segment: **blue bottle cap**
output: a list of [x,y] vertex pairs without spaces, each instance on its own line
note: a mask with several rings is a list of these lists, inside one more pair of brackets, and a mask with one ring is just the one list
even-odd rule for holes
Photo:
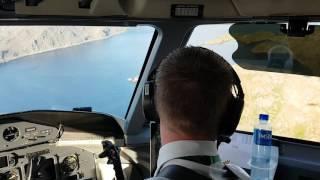
[[260,114],[259,116],[259,120],[268,121],[269,117],[269,115],[267,114]]

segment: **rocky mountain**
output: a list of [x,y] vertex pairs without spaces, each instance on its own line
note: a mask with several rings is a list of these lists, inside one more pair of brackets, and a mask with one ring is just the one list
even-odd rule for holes
[[123,32],[127,29],[123,27],[113,27],[77,26],[0,26],[0,63],[7,62],[14,59],[25,56],[33,54],[71,46],[76,45],[95,40],[103,39],[119,33]]

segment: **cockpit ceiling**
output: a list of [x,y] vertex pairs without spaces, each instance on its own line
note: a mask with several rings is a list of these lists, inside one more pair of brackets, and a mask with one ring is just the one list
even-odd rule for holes
[[[35,6],[26,6],[28,0],[16,0],[15,5],[15,14],[20,15],[37,15],[88,16],[109,16],[135,18],[171,18],[171,9],[173,4],[186,5],[203,5],[203,9],[202,18],[208,18],[234,17],[267,16],[283,16],[320,15],[320,1],[310,0],[265,0],[261,1],[253,0],[39,0],[39,3]],[[79,8],[79,2],[82,1],[90,2],[89,5]],[[38,0],[29,0],[33,2]]]

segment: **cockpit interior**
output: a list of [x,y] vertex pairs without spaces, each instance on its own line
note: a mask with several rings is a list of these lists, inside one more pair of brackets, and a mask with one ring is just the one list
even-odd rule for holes
[[320,81],[320,2],[309,0],[267,0],[263,1],[245,0],[57,0],[0,0],[0,180],[103,180],[122,179],[135,180],[146,179],[153,176],[156,168],[158,153],[161,146],[158,123],[151,118],[144,115],[143,96],[145,84],[163,59],[175,49],[188,46],[200,46],[213,50],[225,58],[239,75],[245,94],[244,109],[236,131],[232,135],[220,140],[218,151],[223,161],[234,163],[250,174],[250,160],[253,126],[260,113],[269,113],[273,129],[272,144],[278,151],[278,162],[273,179],[308,180],[320,179]]

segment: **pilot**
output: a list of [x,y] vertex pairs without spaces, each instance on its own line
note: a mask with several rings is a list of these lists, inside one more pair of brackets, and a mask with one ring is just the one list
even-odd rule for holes
[[[176,50],[163,59],[156,72],[153,83],[154,93],[153,97],[156,114],[160,120],[160,134],[162,147],[160,148],[157,166],[153,179],[196,179],[200,180],[215,179],[249,179],[249,176],[242,169],[235,166],[231,168],[221,161],[217,151],[217,141],[221,135],[221,128],[232,129],[231,135],[234,131],[239,121],[243,105],[243,94],[238,77],[230,65],[222,57],[210,50],[200,47],[187,47]],[[231,90],[234,89],[235,83],[238,83],[238,88],[241,94],[234,97]],[[230,122],[226,120],[236,118],[235,122]],[[149,96],[149,89],[145,95],[143,96]],[[228,111],[229,107],[237,109]],[[229,115],[228,113],[239,113]],[[229,103],[239,103],[236,105]],[[144,107],[145,111],[149,107]]]

